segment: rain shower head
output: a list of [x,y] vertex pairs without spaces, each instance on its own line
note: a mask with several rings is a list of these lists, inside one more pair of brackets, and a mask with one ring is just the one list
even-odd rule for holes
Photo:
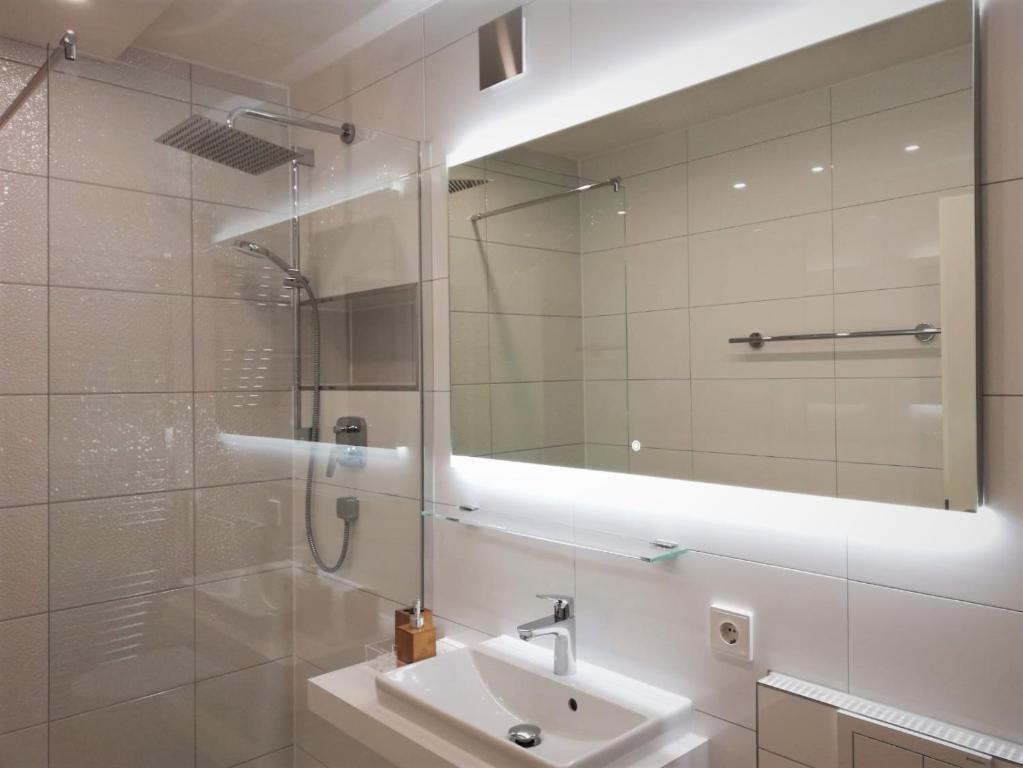
[[488,179],[478,179],[449,179],[448,184],[448,193],[452,194],[470,189],[488,183]]
[[158,142],[189,153],[254,175],[258,175],[278,166],[300,157],[300,153],[201,115],[192,115],[157,138]]

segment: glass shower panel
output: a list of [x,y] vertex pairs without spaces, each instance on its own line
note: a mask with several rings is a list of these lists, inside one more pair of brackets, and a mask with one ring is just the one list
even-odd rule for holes
[[[20,479],[0,496],[5,521],[15,510],[44,532],[36,597],[14,607],[0,585],[0,639],[13,635],[39,651],[17,683],[24,710],[14,719],[0,716],[0,735],[22,730],[48,746],[50,765],[234,766],[258,759],[276,767],[328,750],[336,757],[358,748],[304,710],[305,678],[363,657],[363,645],[391,634],[394,611],[420,594],[419,169],[419,144],[359,126],[351,146],[330,135],[246,119],[237,128],[281,145],[312,149],[312,166],[280,166],[255,177],[154,141],[193,114],[223,122],[232,108],[247,106],[292,114],[265,84],[193,79],[190,65],[133,52],[137,65],[82,56],[49,72],[48,84],[0,134],[0,231],[0,290],[35,349],[16,383],[5,367],[0,405],[5,441],[13,440]],[[322,305],[323,385],[319,441],[295,440],[312,421],[312,381],[303,382],[301,424],[295,424],[296,338],[305,359],[312,358],[309,333],[295,333],[298,300],[309,314],[311,292]],[[0,44],[0,109],[37,65],[29,48]],[[335,442],[334,426],[342,416],[365,420],[364,443],[355,454]],[[333,562],[345,548],[345,563],[331,576],[314,566],[307,542],[306,491],[310,451],[309,516],[323,560]]]

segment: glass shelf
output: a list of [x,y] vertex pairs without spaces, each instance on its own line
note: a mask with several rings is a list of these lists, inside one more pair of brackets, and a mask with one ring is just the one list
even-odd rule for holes
[[454,523],[496,532],[506,535],[534,540],[651,563],[673,559],[689,551],[675,542],[660,540],[647,540],[631,538],[612,533],[490,512],[468,507],[434,507],[421,512],[425,519]]

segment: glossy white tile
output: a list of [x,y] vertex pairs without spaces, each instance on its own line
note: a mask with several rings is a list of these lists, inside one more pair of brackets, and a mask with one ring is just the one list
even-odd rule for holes
[[48,701],[46,682],[48,671],[47,642],[48,624],[47,615],[37,615],[0,622],[0,665],[5,671],[5,681],[0,697],[0,732],[13,731],[46,721]]
[[624,249],[626,264],[627,308],[630,313],[679,308],[689,306],[689,274],[690,270],[688,242],[686,238],[676,238],[632,246]]
[[582,378],[582,322],[579,318],[518,315],[489,315],[490,382],[513,382],[577,380]]
[[[486,384],[476,385],[452,386],[451,391],[452,414],[450,426],[452,446],[452,453],[456,455],[483,455],[491,453],[490,385]],[[433,428],[439,430],[447,427],[446,425],[438,424]]]
[[633,474],[676,479],[693,479],[692,455],[690,451],[680,450],[643,447],[639,452],[628,448],[628,471]]
[[354,122],[358,126],[372,126],[373,130],[385,131],[390,134],[420,141],[425,139],[424,131],[425,111],[423,86],[424,66],[421,61],[417,61],[355,92],[343,100],[323,110],[321,114],[339,122],[347,121]]
[[293,450],[292,442],[290,392],[265,392],[231,393],[197,393],[195,400],[195,424],[196,486],[208,486],[276,479],[290,476]]
[[1019,257],[1019,244],[1023,239],[1023,180],[984,186],[982,227],[984,236],[982,295],[983,299],[983,384],[985,392],[991,394],[1023,394],[1023,355],[1015,341],[1015,330],[1023,320],[1023,307],[1018,299],[1023,282],[1023,266]]
[[[501,246],[493,245],[485,246],[480,240],[451,237],[449,243],[448,253],[450,262],[450,301],[452,311],[483,312],[488,311],[488,287],[487,283],[488,261],[488,254]],[[508,248],[509,253],[526,252],[526,249]],[[539,252],[550,254],[554,252]]]
[[293,347],[291,323],[292,310],[290,305],[280,302],[196,298],[194,302],[195,364],[195,385],[197,391],[239,391],[284,390],[290,388],[293,380]]
[[628,404],[627,381],[587,381],[584,386],[585,390],[585,422],[587,443],[598,443],[620,445],[625,445],[628,440]]
[[1023,24],[1023,9],[1013,0],[985,0],[980,6],[980,32],[983,43],[980,47],[982,75],[980,79],[981,99],[984,106],[984,118],[980,122],[983,166],[981,170],[983,181],[987,183],[1023,177],[1023,148],[1017,139],[1023,122],[1023,97],[1016,85],[1023,61],[1023,55],[1018,44],[1019,34]]
[[665,239],[683,235],[688,232],[687,209],[687,165],[681,164],[627,178],[624,183],[626,244],[633,244]]
[[627,316],[622,314],[586,318],[583,322],[583,358],[584,376],[586,380],[607,379],[625,379],[628,375]]
[[624,248],[582,254],[582,308],[584,316],[623,314],[626,310],[626,265]]
[[945,503],[944,477],[940,469],[870,464],[857,464],[840,462],[837,467],[838,493],[841,497],[924,507],[943,508]]
[[[12,118],[0,139],[0,168],[44,176],[47,172],[48,99],[47,86],[44,82]],[[21,91],[38,68],[0,59],[0,105],[5,109]]]
[[808,460],[738,454],[694,452],[692,478],[696,481],[759,488],[796,493],[806,493],[823,496],[834,496],[836,492],[836,471],[833,461]]
[[489,297],[490,312],[520,314],[578,316],[582,314],[580,255],[503,245],[493,242],[486,247],[486,281]]
[[497,453],[541,447],[583,443],[583,394],[581,381],[566,381],[519,384],[495,384],[491,386],[492,450]]
[[44,724],[0,736],[0,762],[13,768],[48,768],[48,727]]
[[611,151],[588,156],[579,161],[580,175],[592,181],[601,181],[614,176],[628,177],[683,163],[687,160],[686,129],[680,129],[660,134],[650,139],[642,140]]

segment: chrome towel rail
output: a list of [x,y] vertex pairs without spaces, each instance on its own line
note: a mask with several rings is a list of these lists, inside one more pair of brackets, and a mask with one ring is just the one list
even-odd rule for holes
[[910,329],[901,329],[862,331],[815,333],[777,335],[769,336],[755,332],[743,337],[731,337],[728,341],[733,344],[748,343],[754,350],[769,342],[866,338],[908,336],[913,336],[922,343],[931,343],[942,330],[930,323],[921,323]]

